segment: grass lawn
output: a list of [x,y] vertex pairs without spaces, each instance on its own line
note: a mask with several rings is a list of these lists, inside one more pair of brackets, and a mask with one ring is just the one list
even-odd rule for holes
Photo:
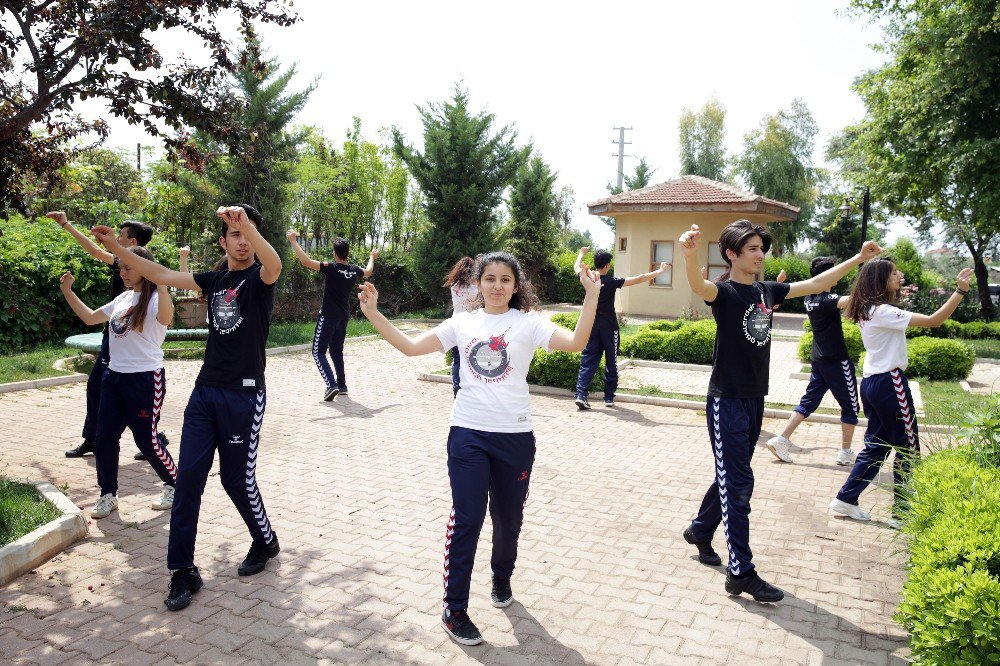
[[948,381],[934,381],[918,379],[923,400],[926,416],[922,419],[922,423],[945,425],[954,425],[960,421],[962,416],[982,404],[984,396],[980,394],[966,392],[958,382]]
[[[0,357],[0,383],[5,383],[30,380],[35,380],[49,377],[64,376],[72,373],[53,369],[52,365],[56,360],[78,355],[80,350],[67,347],[61,344],[55,344],[37,347],[29,352]],[[89,372],[89,368],[82,371]]]
[[[281,347],[308,343],[312,342],[316,324],[314,320],[307,322],[272,324],[267,342],[267,347]],[[350,319],[348,323],[347,337],[355,337],[376,334],[377,332],[367,319]]]
[[9,544],[44,524],[57,518],[61,515],[58,509],[40,496],[34,486],[15,482],[0,478],[0,547]]
[[976,357],[985,358],[1000,359],[1000,340],[988,339],[965,339],[961,341],[973,347]]

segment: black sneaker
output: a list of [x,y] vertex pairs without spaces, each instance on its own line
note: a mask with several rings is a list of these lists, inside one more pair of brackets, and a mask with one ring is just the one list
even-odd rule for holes
[[324,401],[332,401],[340,392],[339,388],[335,387],[332,387],[327,389],[324,395]]
[[582,397],[578,397],[575,399],[575,403],[580,410],[588,410],[592,408],[586,396]]
[[492,589],[491,593],[492,605],[497,608],[504,608],[509,606],[513,600],[509,577],[503,578],[494,575],[492,579]]
[[[165,448],[169,445],[169,440],[165,434],[161,432],[158,436],[161,446]],[[141,461],[146,459],[145,455],[142,451],[138,451],[134,456],[134,460]]]
[[339,395],[348,395],[348,391],[346,387],[339,387]]
[[608,398],[604,399],[604,405],[609,408],[611,408],[615,407],[615,403],[613,398],[611,399],[606,399]]
[[173,572],[167,598],[164,602],[169,611],[178,611],[188,606],[191,602],[194,594],[202,588],[203,581],[196,566],[177,570]]
[[727,573],[725,588],[728,593],[735,596],[745,592],[751,595],[756,602],[773,603],[784,599],[784,592],[761,579],[755,569],[740,577],[734,576],[731,572]]
[[682,534],[686,542],[696,546],[699,552],[698,559],[701,563],[711,566],[720,566],[722,563],[721,558],[713,549],[710,541],[704,541],[700,542],[696,541],[693,532],[689,526]]
[[481,644],[483,641],[481,633],[471,620],[468,615],[467,611],[463,610],[450,611],[446,609],[442,616],[442,625],[451,638],[460,644],[469,646]]
[[259,573],[264,570],[267,561],[275,557],[279,554],[280,548],[276,534],[275,534],[270,544],[264,544],[255,540],[252,544],[245,559],[239,567],[238,572],[238,576],[249,576]]
[[65,457],[70,458],[79,458],[89,453],[93,454],[95,450],[93,440],[89,439],[85,439],[78,447],[65,451]]

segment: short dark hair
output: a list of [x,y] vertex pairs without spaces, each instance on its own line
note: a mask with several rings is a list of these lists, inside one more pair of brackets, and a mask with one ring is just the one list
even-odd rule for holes
[[599,250],[594,253],[594,268],[599,269],[603,268],[612,262],[612,254],[606,250]]
[[119,227],[125,231],[129,238],[135,240],[138,246],[145,247],[150,241],[154,233],[154,229],[150,225],[134,220],[126,220]]
[[811,276],[814,277],[832,268],[836,265],[836,260],[834,257],[826,256],[818,256],[813,259],[811,263]]
[[[254,223],[258,231],[263,231],[263,218],[260,212],[250,205],[241,203],[235,205],[244,209],[249,220]],[[225,220],[223,218],[220,235],[222,237],[227,236],[228,226]]]
[[772,242],[772,237],[769,231],[763,226],[754,224],[748,220],[742,219],[734,222],[725,227],[719,237],[719,250],[724,261],[731,266],[731,261],[727,255],[727,250],[732,250],[737,256],[741,255],[744,247],[753,235],[760,237],[764,253],[769,252]]
[[337,237],[333,244],[334,252],[337,257],[342,260],[346,260],[349,255],[349,244],[347,240],[341,237]]

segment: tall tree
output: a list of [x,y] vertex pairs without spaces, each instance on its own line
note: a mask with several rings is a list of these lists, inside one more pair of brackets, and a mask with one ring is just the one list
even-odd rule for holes
[[789,108],[766,116],[757,128],[745,136],[743,152],[735,161],[736,172],[750,189],[758,194],[800,207],[800,214],[796,221],[772,225],[775,255],[780,255],[783,251],[792,250],[810,225],[817,195],[816,178],[812,157],[818,127],[804,102],[795,98]]
[[558,225],[555,217],[558,212],[553,188],[557,176],[537,154],[519,170],[512,184],[510,197],[509,249],[518,257],[531,279],[549,264],[556,246]]
[[686,108],[682,111],[679,121],[679,139],[682,175],[697,175],[720,181],[725,180],[726,171],[725,136],[725,106],[713,97],[697,112]]
[[981,310],[985,318],[994,319],[998,313],[989,296],[985,254],[996,246],[1000,225],[1000,17],[995,2],[971,0],[853,0],[854,11],[884,23],[886,39],[880,48],[889,56],[884,66],[860,76],[854,86],[868,109],[863,121],[845,131],[849,139],[844,156],[857,167],[856,177],[871,186],[873,195],[896,213],[914,219],[918,229],[927,237],[939,223],[947,240],[963,244],[972,255]]
[[651,183],[651,179],[656,170],[648,164],[645,157],[641,157],[635,168],[634,173],[630,176],[624,176],[624,182],[628,190],[636,190],[647,186]]
[[[253,23],[288,25],[297,20],[283,0],[191,0],[171,3],[154,0],[41,1],[0,0],[0,156],[0,209],[25,209],[22,187],[25,176],[48,176],[48,187],[57,186],[59,170],[86,146],[88,137],[99,143],[109,131],[104,119],[85,119],[72,111],[78,99],[99,98],[108,102],[108,113],[142,127],[176,147],[185,143],[185,136],[176,134],[186,129],[217,130],[224,128],[235,135],[243,132],[230,118],[238,103],[227,91],[225,77],[236,68],[219,27],[221,16],[236,16],[246,37],[253,37]],[[207,61],[193,62],[183,57],[168,63],[154,46],[154,33],[163,30],[182,32],[209,55]]]
[[468,93],[456,85],[451,100],[418,108],[424,127],[424,148],[423,153],[406,144],[404,135],[396,128],[392,129],[393,151],[405,164],[423,191],[429,227],[418,239],[414,249],[422,285],[427,293],[444,298],[445,292],[438,287],[446,271],[457,259],[465,255],[474,256],[491,248],[497,229],[497,211],[503,192],[512,181],[519,168],[527,161],[531,148],[516,146],[516,129],[508,125],[493,134],[494,115],[487,113],[473,115],[468,106]]

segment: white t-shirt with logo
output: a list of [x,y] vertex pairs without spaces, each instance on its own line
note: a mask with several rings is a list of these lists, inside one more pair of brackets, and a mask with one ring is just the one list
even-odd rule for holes
[[472,284],[462,286],[455,282],[450,288],[454,312],[456,314],[470,311],[474,309],[479,292],[478,285]]
[[165,338],[167,327],[157,320],[158,310],[158,293],[154,291],[148,304],[142,332],[134,330],[128,325],[129,315],[139,302],[141,294],[132,290],[123,292],[111,302],[101,307],[100,311],[109,317],[108,331],[109,335],[110,370],[121,373],[130,373],[154,371],[163,368],[163,357],[162,344]]
[[906,370],[908,363],[908,355],[906,343],[905,331],[913,314],[890,304],[882,304],[874,308],[869,319],[860,321],[859,326],[866,353],[863,365],[863,378],[897,369]]
[[461,388],[453,405],[451,425],[489,432],[528,432],[532,431],[529,392],[526,377],[536,349],[540,347],[546,350],[557,325],[536,313],[527,313],[513,309],[501,315],[487,314],[483,308],[470,312],[457,314],[438,325],[434,331],[445,349],[457,346],[459,351]]

